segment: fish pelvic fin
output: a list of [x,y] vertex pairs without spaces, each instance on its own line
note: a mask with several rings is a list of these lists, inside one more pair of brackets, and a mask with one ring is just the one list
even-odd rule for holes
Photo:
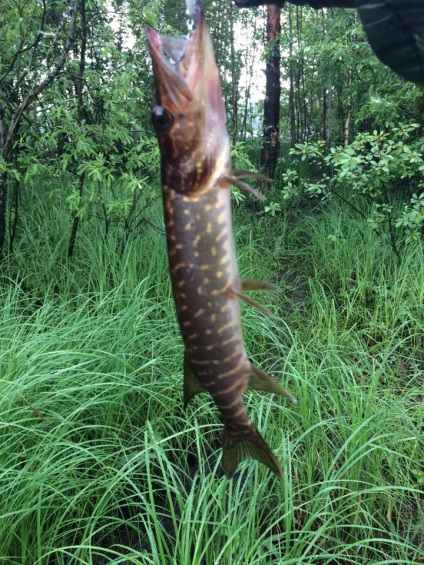
[[251,298],[242,293],[236,288],[233,286],[229,288],[229,293],[234,297],[255,308],[270,317],[275,318],[276,316],[274,313]]
[[266,373],[260,369],[252,365],[248,380],[247,389],[251,390],[255,390],[268,392],[274,394],[285,397],[295,404],[299,403],[298,402],[295,396],[285,389],[276,381]]
[[183,397],[184,403],[184,409],[186,409],[189,403],[194,396],[199,393],[208,392],[207,390],[196,375],[194,370],[192,366],[187,351],[184,354],[184,380],[183,389],[184,393]]
[[272,182],[272,179],[262,174],[245,170],[232,170],[229,174],[222,177],[222,179],[232,185],[237,187],[242,190],[249,192],[259,199],[264,200],[267,198],[257,190],[252,187],[247,183],[242,181],[241,179],[249,178],[268,182]]
[[273,183],[273,180],[269,177],[260,173],[250,171],[246,170],[232,170],[231,173],[232,176],[238,179],[243,178],[250,178],[269,182]]
[[224,441],[222,461],[224,472],[227,478],[231,478],[234,474],[239,464],[246,459],[254,459],[267,466],[280,479],[284,476],[279,462],[266,442],[259,433],[253,426],[249,435],[242,435],[232,432],[226,425],[224,433]]
[[239,279],[240,285],[242,291],[266,291],[282,293],[282,289],[278,286],[272,283],[255,279],[248,279],[242,278]]
[[[243,178],[248,175],[237,175],[237,171],[232,171],[226,175],[221,175],[221,179],[222,181],[252,194],[260,200],[264,200],[267,198],[257,190],[244,181],[240,180],[240,178]],[[256,178],[254,173],[248,176]]]

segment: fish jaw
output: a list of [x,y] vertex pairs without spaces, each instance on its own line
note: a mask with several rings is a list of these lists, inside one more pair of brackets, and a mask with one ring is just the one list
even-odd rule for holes
[[147,38],[153,66],[154,86],[152,120],[160,146],[161,156],[162,183],[181,193],[192,194],[218,187],[218,180],[230,171],[230,151],[225,109],[222,97],[218,68],[215,60],[213,48],[205,22],[204,14],[200,11],[200,15],[186,41],[163,36],[151,28],[147,28]]

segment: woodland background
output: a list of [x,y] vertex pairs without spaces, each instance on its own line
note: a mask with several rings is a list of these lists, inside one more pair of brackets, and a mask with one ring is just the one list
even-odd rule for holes
[[245,395],[249,412],[283,462],[285,478],[281,485],[256,463],[247,463],[233,483],[220,475],[221,427],[211,404],[200,396],[185,415],[181,409],[182,349],[170,293],[160,199],[160,157],[150,121],[152,73],[144,32],[148,24],[169,35],[186,34],[186,18],[181,0],[110,2],[82,0],[1,0],[0,19],[0,564],[140,563],[254,563],[363,564],[424,562],[424,465],[423,461],[424,279],[423,244],[424,210],[424,90],[392,74],[371,52],[355,10],[286,7],[239,10],[228,0],[206,1],[207,20],[220,70],[235,168],[266,171],[275,181],[260,187],[267,197],[265,203],[233,190],[236,245],[242,276],[275,280],[284,290],[281,298],[269,296],[268,302],[279,318],[273,322],[243,306],[245,338],[250,357],[284,383],[299,399],[298,409],[259,395]]

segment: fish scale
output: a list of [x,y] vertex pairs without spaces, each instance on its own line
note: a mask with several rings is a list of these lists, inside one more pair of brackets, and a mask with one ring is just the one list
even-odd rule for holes
[[284,396],[296,403],[295,398],[270,377],[249,362],[243,340],[239,298],[267,313],[263,307],[244,295],[243,290],[280,290],[274,285],[260,281],[239,279],[236,259],[231,214],[231,184],[260,196],[257,192],[242,180],[247,177],[264,179],[263,175],[232,170],[225,112],[217,67],[203,12],[200,8],[192,13],[194,26],[186,43],[162,36],[150,27],[146,30],[154,70],[154,88],[152,118],[160,146],[162,187],[169,265],[177,317],[185,347],[184,360],[184,406],[197,394],[207,392],[215,402],[224,423],[223,467],[228,478],[233,475],[239,463],[247,458],[253,458],[268,466],[279,478],[283,475],[279,462],[248,416],[241,394],[247,389],[261,390]]

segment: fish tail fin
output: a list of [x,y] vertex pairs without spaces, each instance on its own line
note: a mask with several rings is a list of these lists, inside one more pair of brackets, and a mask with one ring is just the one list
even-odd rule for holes
[[273,453],[266,442],[253,425],[249,435],[243,435],[232,432],[225,425],[222,463],[225,474],[227,478],[231,478],[235,472],[239,463],[246,459],[254,459],[270,468],[278,478],[282,478],[283,474],[279,461]]

